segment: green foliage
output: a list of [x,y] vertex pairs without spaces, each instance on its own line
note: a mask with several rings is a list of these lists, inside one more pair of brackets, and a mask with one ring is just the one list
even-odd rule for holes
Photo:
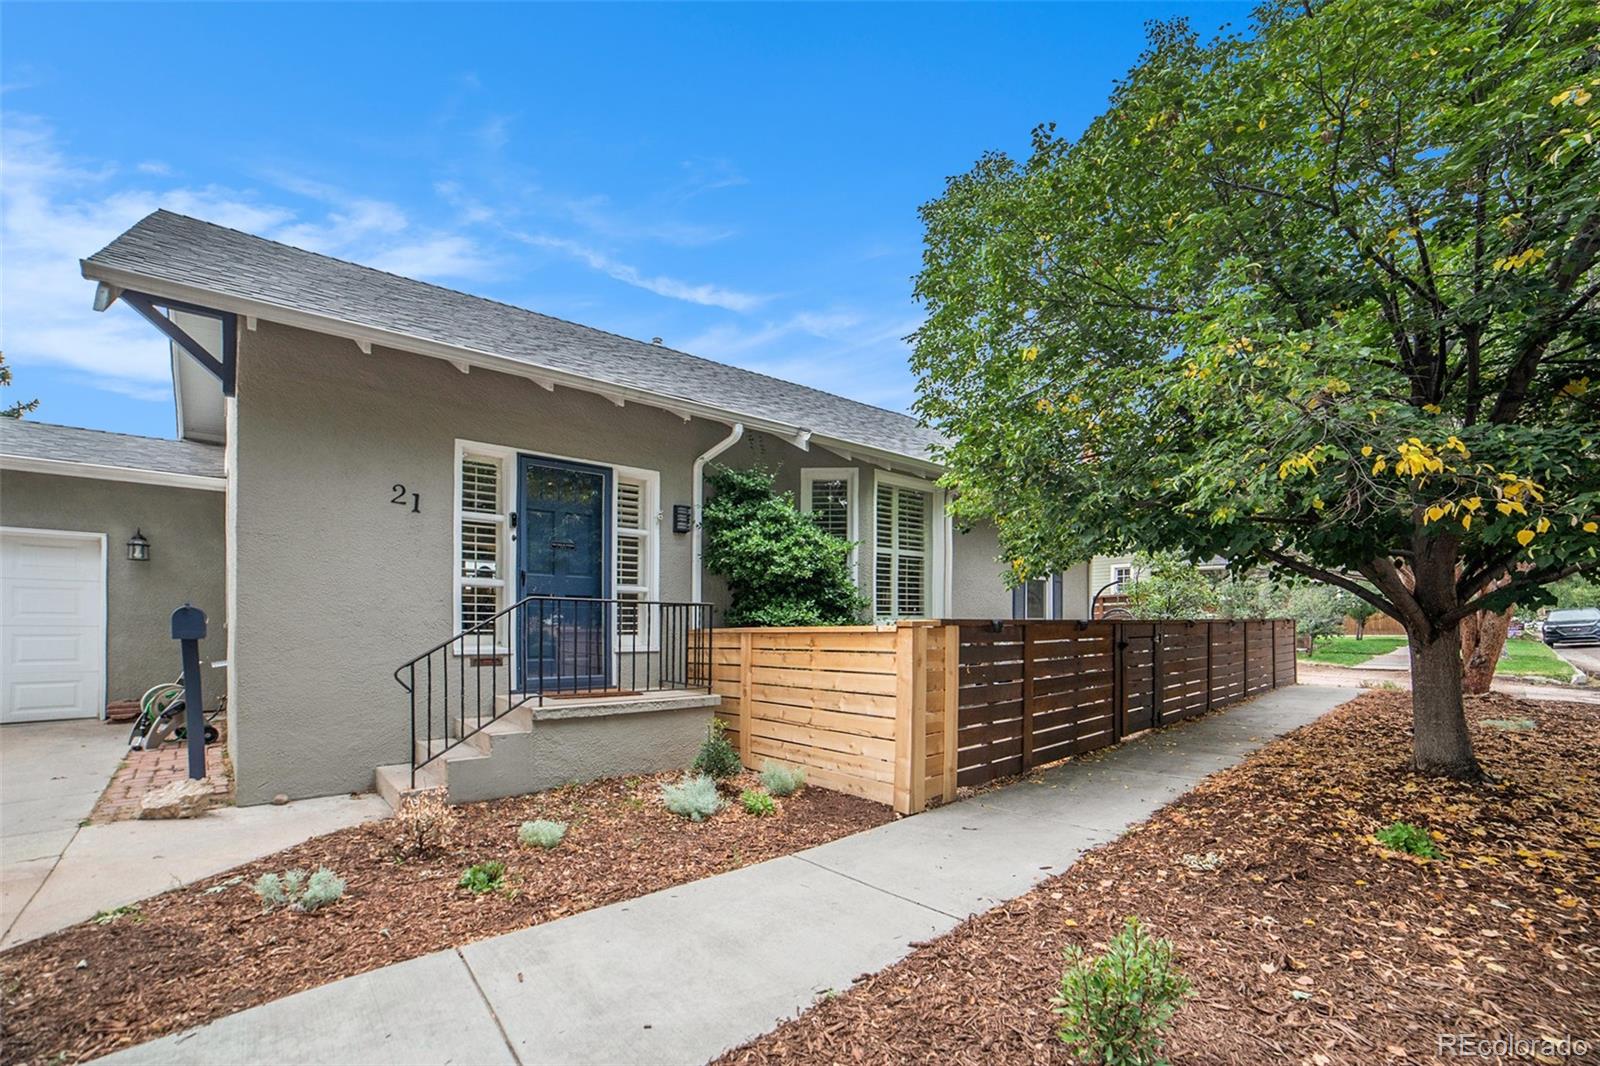
[[1113,1066],[1143,1066],[1165,1062],[1161,1055],[1165,1031],[1184,999],[1192,994],[1191,984],[1175,966],[1171,941],[1148,937],[1137,917],[1130,917],[1102,955],[1089,956],[1075,944],[1064,951],[1067,964],[1053,1008],[1061,1018],[1057,1036],[1081,1059]]
[[[38,408],[40,401],[36,398],[28,401],[20,401],[0,409],[0,417],[19,419],[24,415],[32,412]],[[9,367],[4,366],[4,355],[0,352],[0,387],[10,387],[13,383],[12,373]]]
[[517,836],[520,843],[525,846],[535,846],[545,849],[552,849],[561,843],[567,831],[567,823],[552,820],[538,819],[540,820],[524,821],[519,827]]
[[1330,636],[1316,643],[1311,653],[1301,656],[1305,661],[1347,666],[1354,666],[1406,645],[1406,638],[1397,636],[1381,635],[1361,639],[1351,636]]
[[1143,554],[1136,556],[1134,571],[1140,575],[1127,592],[1128,608],[1135,619],[1192,619],[1206,617],[1215,611],[1218,601],[1217,589],[1212,580],[1178,552],[1161,552],[1153,555]]
[[1595,607],[1600,608],[1600,581],[1589,579],[1579,575],[1574,575],[1550,587],[1554,596],[1554,607],[1571,609]]
[[1406,822],[1395,822],[1378,830],[1374,835],[1376,840],[1386,848],[1427,859],[1439,858],[1439,853],[1432,839],[1425,830]]
[[793,767],[769,760],[764,762],[760,777],[763,786],[772,796],[785,797],[798,791],[805,784],[805,770],[800,767]]
[[140,905],[136,903],[97,912],[91,920],[97,925],[108,925],[113,924],[126,917],[136,924],[144,920]]
[[746,789],[741,792],[739,802],[746,813],[757,816],[769,815],[776,811],[776,804],[772,796],[763,790],[755,789]]
[[1344,619],[1350,604],[1356,598],[1326,585],[1300,583],[1290,588],[1284,602],[1286,616],[1295,619],[1297,636],[1310,637],[1313,649],[1318,638],[1342,633]]
[[280,874],[268,873],[261,875],[252,887],[267,911],[282,906],[291,906],[305,913],[310,913],[341,898],[347,883],[328,868],[323,867],[308,876],[303,870],[295,869]]
[[859,620],[867,605],[855,584],[850,563],[852,544],[829,534],[796,508],[790,496],[774,491],[772,473],[761,470],[741,470],[714,466],[707,480],[714,495],[703,508],[706,568],[726,579],[730,595],[727,624],[767,626],[850,624]]
[[1523,718],[1516,719],[1484,719],[1481,724],[1491,727],[1504,732],[1518,732],[1531,731],[1536,728],[1536,723],[1533,719]]
[[482,894],[499,890],[502,887],[506,871],[505,863],[492,860],[474,864],[463,871],[458,881],[458,887],[466,889],[475,894]]
[[1352,595],[1347,595],[1344,602],[1345,612],[1350,618],[1354,619],[1357,625],[1356,634],[1357,639],[1362,639],[1364,635],[1364,626],[1371,618],[1380,613],[1378,608],[1373,604],[1359,597]]
[[[1577,568],[1600,569],[1600,300],[1600,87],[1593,86],[1600,13],[1595,4],[1485,0],[1467,4],[1267,0],[1250,27],[1203,44],[1182,22],[1154,25],[1147,53],[1115,90],[1107,108],[1075,141],[1040,127],[1027,161],[988,154],[923,209],[926,253],[915,291],[929,313],[914,342],[920,413],[954,442],[945,455],[957,519],[993,518],[1018,573],[1047,573],[1097,553],[1171,550],[1346,584],[1359,574],[1419,638],[1454,640],[1457,622],[1476,610],[1548,601],[1544,586]],[[1455,736],[1455,708],[1433,735]]]
[[696,822],[704,821],[722,809],[724,802],[717,791],[716,781],[708,776],[686,776],[680,784],[663,784],[661,788],[663,801],[668,811]]
[[720,718],[713,717],[708,727],[707,735],[690,768],[694,772],[707,775],[715,779],[724,779],[738,774],[742,769],[742,762],[738,752],[726,738],[726,727]]

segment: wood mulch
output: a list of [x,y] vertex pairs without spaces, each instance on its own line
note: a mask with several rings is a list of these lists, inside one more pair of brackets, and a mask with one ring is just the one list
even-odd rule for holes
[[[1374,692],[1271,744],[1026,895],[971,920],[719,1061],[726,1063],[825,1062],[1066,1063],[1074,1060],[1055,1038],[1051,1008],[1067,944],[1099,950],[1129,914],[1172,941],[1197,993],[1178,1014],[1167,1048],[1174,1063],[1296,1063],[1310,1066],[1440,1060],[1439,1034],[1585,1039],[1581,1054],[1513,1055],[1491,1044],[1479,1059],[1559,1062],[1600,1060],[1600,707],[1490,696],[1468,701],[1474,743],[1498,784],[1474,786],[1422,778],[1409,770],[1410,710],[1407,693]],[[1383,850],[1372,832],[1399,819],[1433,831],[1443,857],[1428,862]]]
[[[0,953],[0,1061],[7,1063],[78,1062],[325,983],[463,943],[545,922],[814,846],[894,819],[886,806],[809,785],[765,817],[748,816],[735,802],[702,824],[688,822],[663,808],[659,787],[678,773],[601,780],[528,796],[456,807],[460,820],[443,852],[424,858],[403,858],[396,849],[392,822],[367,823],[335,832],[147,901],[107,924],[84,923]],[[283,909],[265,913],[250,886],[262,873],[327,866],[348,882],[344,898],[312,915]],[[507,890],[478,896],[456,886],[465,867],[491,859],[507,864]],[[569,823],[566,840],[549,852],[516,843],[519,824],[537,817]],[[760,783],[747,773],[725,784],[732,794]]]

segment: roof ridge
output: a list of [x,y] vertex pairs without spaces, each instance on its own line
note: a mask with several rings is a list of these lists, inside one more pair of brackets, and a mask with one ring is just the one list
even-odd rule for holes
[[[483,296],[308,249],[201,218],[158,207],[138,223],[134,228],[159,215],[179,219],[325,260],[329,262],[366,271],[482,303],[494,305],[582,331],[600,334],[653,350],[663,350],[713,366],[734,369],[750,375],[903,419],[921,428],[930,428],[917,417],[902,411],[897,411],[763,372],[722,362],[665,345],[648,342],[598,327],[548,314],[502,300]],[[92,260],[109,250],[115,240],[88,258]],[[545,366],[544,369],[555,370],[560,368]]]

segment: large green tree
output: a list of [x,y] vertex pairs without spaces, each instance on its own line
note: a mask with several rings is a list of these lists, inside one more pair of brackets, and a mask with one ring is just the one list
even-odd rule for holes
[[1248,30],[1203,43],[1180,22],[1154,25],[1146,54],[1079,138],[1039,128],[1026,162],[989,154],[923,209],[927,249],[916,289],[929,314],[915,338],[921,412],[955,440],[946,456],[964,517],[994,516],[1018,573],[1039,573],[1104,550],[1177,550],[1316,579],[1362,597],[1406,626],[1413,654],[1415,763],[1424,772],[1470,778],[1480,774],[1463,715],[1459,623],[1476,610],[1538,602],[1548,582],[1600,566],[1600,163],[1600,8],[1586,0],[1310,0],[1260,8]]

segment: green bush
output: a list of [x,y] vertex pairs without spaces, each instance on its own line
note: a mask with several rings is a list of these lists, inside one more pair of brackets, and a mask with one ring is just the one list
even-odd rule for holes
[[799,790],[805,784],[805,773],[803,768],[790,766],[766,760],[760,775],[761,783],[772,796],[786,797]]
[[731,601],[725,616],[728,625],[809,626],[852,624],[858,620],[868,605],[856,586],[851,567],[852,544],[828,533],[797,509],[789,495],[775,492],[773,473],[759,469],[737,470],[720,466],[713,468],[707,483],[715,495],[703,506],[702,523],[705,536],[704,559],[706,569],[725,578]]
[[726,737],[726,727],[720,718],[713,717],[708,727],[707,736],[689,769],[716,779],[732,777],[742,770],[742,762],[737,751]]
[[739,802],[747,813],[757,816],[762,816],[774,813],[776,809],[776,805],[771,795],[764,791],[756,789],[746,789],[740,795]]
[[567,823],[540,819],[521,823],[518,832],[518,841],[525,846],[537,846],[544,849],[554,848],[561,843],[567,830]]
[[308,914],[342,898],[347,883],[328,868],[322,867],[308,877],[304,871],[296,869],[287,871],[282,874],[264,873],[254,884],[253,889],[267,910],[282,906],[291,906]]
[[1192,994],[1190,982],[1175,968],[1171,941],[1147,937],[1137,917],[1130,917],[1102,955],[1089,956],[1077,945],[1064,950],[1067,965],[1053,1009],[1061,1018],[1057,1036],[1082,1060],[1104,1063],[1108,1066],[1154,1066],[1165,1063],[1161,1056],[1165,1030],[1184,999]]
[[469,866],[462,874],[458,882],[458,887],[465,888],[477,895],[498,890],[502,885],[506,869],[504,863],[497,861],[487,861]]
[[668,811],[696,822],[704,821],[723,808],[723,800],[718,794],[715,780],[708,776],[687,776],[678,785],[662,784],[661,789],[664,803]]
[[1439,858],[1439,853],[1432,839],[1425,830],[1406,822],[1395,822],[1378,830],[1374,835],[1376,840],[1388,849],[1409,854],[1427,859]]

